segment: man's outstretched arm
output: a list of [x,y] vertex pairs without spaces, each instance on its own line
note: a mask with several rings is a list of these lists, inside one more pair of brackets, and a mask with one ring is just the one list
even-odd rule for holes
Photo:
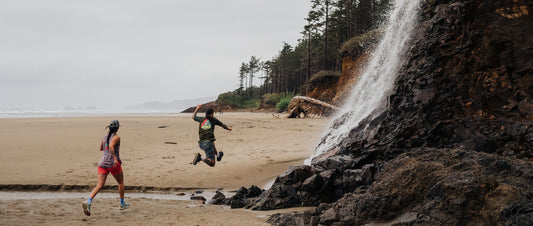
[[227,126],[228,125],[223,124],[220,126],[227,130],[232,131],[232,128]]
[[197,114],[202,105],[197,105],[195,110],[192,116],[192,119],[195,120]]

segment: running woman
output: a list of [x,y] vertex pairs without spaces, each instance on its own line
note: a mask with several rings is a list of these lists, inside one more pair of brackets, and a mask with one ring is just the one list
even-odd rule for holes
[[198,111],[202,105],[198,105],[195,110],[192,117],[194,120],[200,123],[199,128],[199,146],[205,153],[205,157],[198,153],[195,156],[192,163],[195,165],[200,161],[205,162],[208,166],[214,167],[216,162],[215,157],[216,155],[217,160],[220,161],[223,155],[223,152],[217,152],[214,142],[216,140],[214,134],[215,125],[221,126],[223,128],[227,130],[232,131],[232,129],[224,124],[214,117],[214,110],[210,108],[206,110],[205,117],[196,117]]
[[92,201],[105,184],[108,174],[111,173],[117,181],[118,185],[118,190],[120,197],[120,209],[123,210],[128,208],[129,204],[125,203],[124,198],[124,185],[123,172],[121,166],[122,161],[121,161],[119,153],[120,145],[120,136],[117,135],[120,125],[119,120],[112,120],[110,124],[105,128],[109,128],[109,132],[104,137],[101,143],[100,147],[100,151],[104,151],[104,154],[100,161],[98,165],[98,182],[97,186],[93,189],[88,200],[83,202],[82,205],[84,213],[88,216],[92,215],[90,209]]

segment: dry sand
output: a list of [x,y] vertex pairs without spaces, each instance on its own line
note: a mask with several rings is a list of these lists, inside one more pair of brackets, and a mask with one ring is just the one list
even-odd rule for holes
[[[173,191],[192,189],[208,189],[222,188],[226,191],[254,185],[261,187],[292,165],[300,165],[313,151],[328,120],[324,119],[295,119],[275,118],[270,114],[240,113],[228,113],[214,116],[234,129],[230,132],[218,126],[215,131],[217,149],[225,153],[224,158],[212,168],[201,162],[195,166],[191,164],[194,154],[201,151],[198,146],[198,124],[192,120],[190,114],[180,114],[164,116],[137,116],[0,119],[0,185],[21,184],[79,185],[93,187],[97,181],[97,163],[102,155],[98,147],[106,131],[104,127],[113,119],[118,119],[123,126],[118,133],[121,137],[121,154],[126,186],[145,186],[166,188],[171,187]],[[200,205],[192,201],[156,200],[141,198],[126,199],[132,206],[128,210],[118,211],[115,199],[99,199],[98,206],[93,208],[94,215],[87,217],[81,212],[81,202],[85,199],[0,200],[0,225],[57,224],[105,224],[116,222],[123,224],[225,225],[248,225],[264,223],[268,216],[277,211],[263,212],[244,210],[232,210],[225,206]],[[108,177],[106,185],[117,185],[112,177]]]

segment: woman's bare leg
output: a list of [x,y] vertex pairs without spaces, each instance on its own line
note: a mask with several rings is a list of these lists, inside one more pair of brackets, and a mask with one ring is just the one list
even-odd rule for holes
[[118,191],[121,199],[125,198],[124,197],[124,184],[123,173],[121,170],[121,172],[115,175],[113,175],[116,180],[118,184]]
[[90,197],[92,199],[97,195],[100,190],[101,190],[105,183],[106,182],[107,174],[98,174],[99,176],[98,183],[96,187],[92,190]]

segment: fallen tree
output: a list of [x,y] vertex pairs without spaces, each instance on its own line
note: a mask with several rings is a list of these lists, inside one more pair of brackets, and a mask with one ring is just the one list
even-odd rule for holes
[[337,106],[330,104],[320,100],[309,97],[303,96],[296,96],[292,98],[290,103],[288,107],[289,111],[289,115],[288,118],[300,118],[302,113],[304,114],[304,117],[308,117],[308,115],[315,115],[319,117],[323,115],[339,109]]

